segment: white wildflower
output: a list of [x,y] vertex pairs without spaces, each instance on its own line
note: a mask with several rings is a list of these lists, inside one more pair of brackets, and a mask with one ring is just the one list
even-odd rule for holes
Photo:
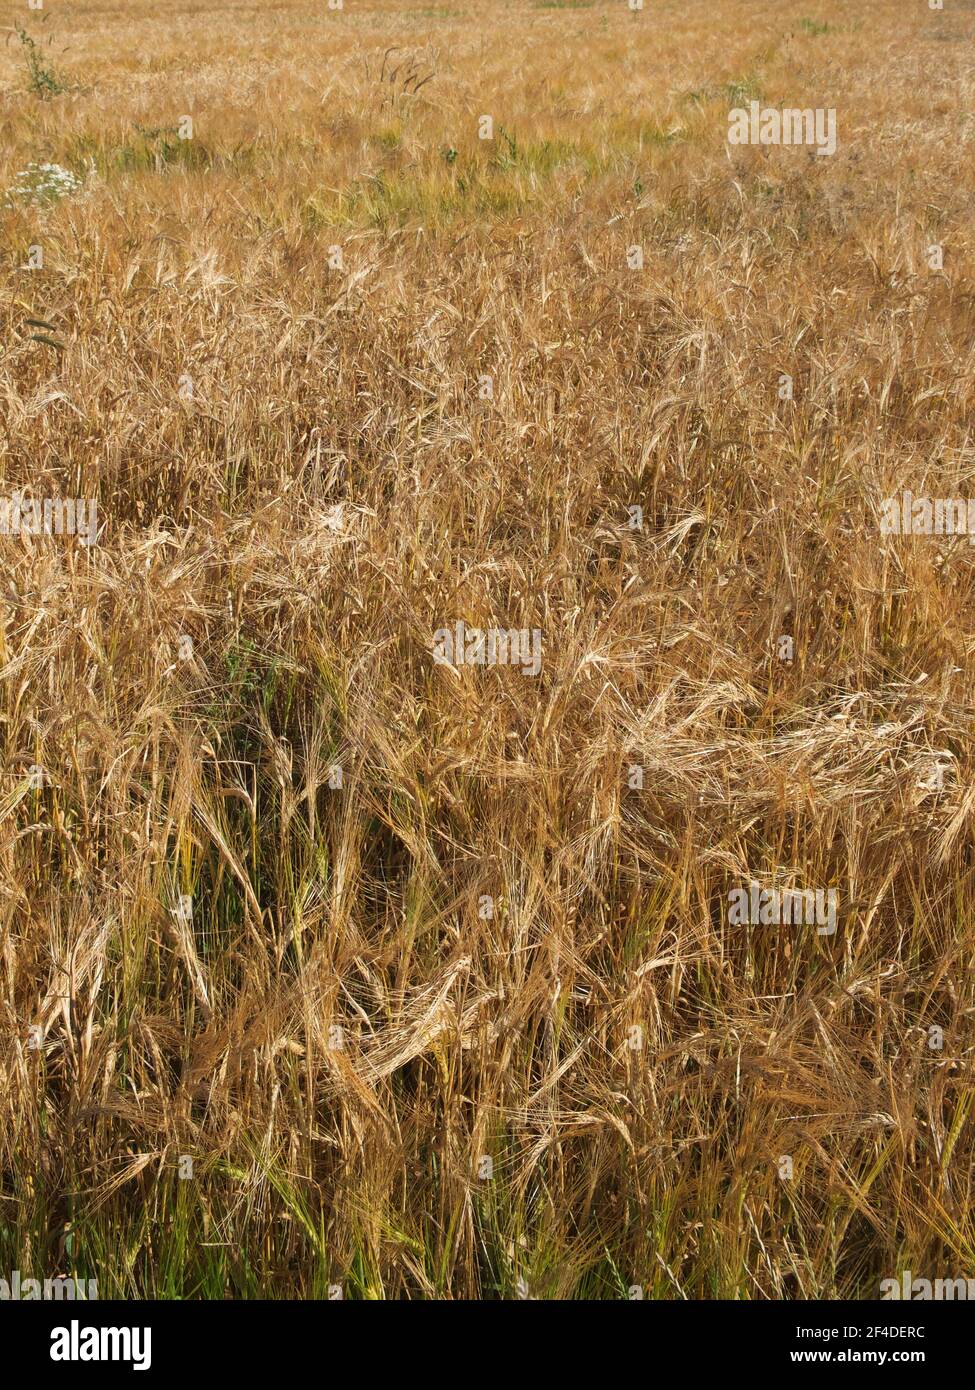
[[32,163],[16,175],[17,183],[8,190],[6,207],[14,206],[18,199],[33,204],[49,203],[74,194],[82,187],[82,180],[69,170],[53,163]]

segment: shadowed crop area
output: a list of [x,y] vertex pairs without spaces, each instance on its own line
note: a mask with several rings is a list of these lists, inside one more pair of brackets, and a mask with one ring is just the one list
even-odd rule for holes
[[[872,1299],[890,1277],[975,1278],[975,671],[975,228],[975,7],[966,0],[784,0],[451,0],[446,4],[310,0],[44,0],[42,10],[4,0],[0,15],[0,567],[0,1272],[96,1280],[100,1298],[593,1299]],[[834,112],[836,144],[761,140],[763,112]]]

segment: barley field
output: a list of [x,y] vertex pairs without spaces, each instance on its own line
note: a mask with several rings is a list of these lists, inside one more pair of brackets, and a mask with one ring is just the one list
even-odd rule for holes
[[[898,1273],[975,1277],[975,550],[961,526],[884,527],[886,500],[975,498],[975,4],[918,0],[477,0],[252,0],[3,1],[0,55],[0,519],[0,1270],[96,1279],[101,1298],[871,1300]],[[837,148],[729,142],[731,111],[833,110]],[[775,904],[816,905],[797,922]]]

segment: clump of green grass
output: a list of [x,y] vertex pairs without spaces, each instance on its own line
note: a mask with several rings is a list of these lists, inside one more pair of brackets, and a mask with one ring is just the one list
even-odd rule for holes
[[225,166],[236,170],[253,164],[256,146],[235,151],[225,157],[217,157],[198,137],[181,139],[178,126],[144,127],[136,123],[133,134],[110,131],[78,135],[66,145],[68,162],[75,166],[95,168],[103,176],[144,172],[160,172],[168,168],[199,169]]
[[136,128],[143,144],[130,147],[130,155],[137,165],[149,165],[157,170],[170,165],[196,166],[208,163],[208,153],[197,139],[180,138],[179,126],[145,127],[137,124]]
[[734,106],[741,106],[752,100],[760,100],[762,93],[757,79],[753,77],[745,77],[722,84],[708,85],[684,93],[683,100],[700,106],[719,99],[727,102]]
[[56,75],[52,67],[46,64],[42,56],[38,43],[22,25],[16,25],[14,31],[23,49],[28,72],[29,90],[43,101],[67,91]]

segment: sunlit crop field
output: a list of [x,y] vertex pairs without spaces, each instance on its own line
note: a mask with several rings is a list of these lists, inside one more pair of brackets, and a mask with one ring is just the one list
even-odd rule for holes
[[[4,2],[0,66],[0,1272],[97,1279],[99,1297],[873,1299],[887,1277],[975,1277],[975,856],[975,552],[952,501],[975,497],[975,7],[970,0],[643,0],[502,0],[178,3]],[[836,146],[729,142],[732,112],[833,111]]]

